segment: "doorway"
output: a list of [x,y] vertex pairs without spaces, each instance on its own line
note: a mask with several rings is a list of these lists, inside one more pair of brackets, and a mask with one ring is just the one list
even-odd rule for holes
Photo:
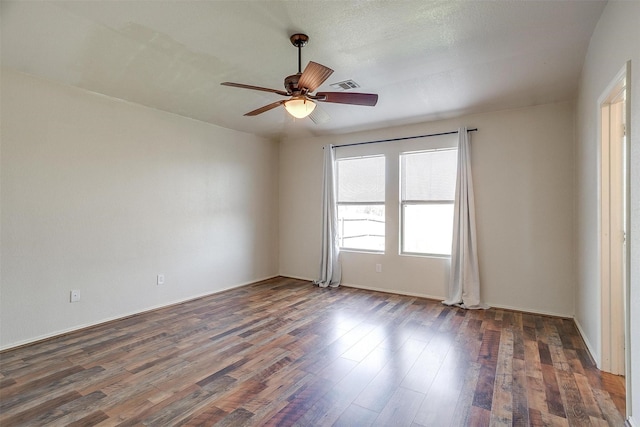
[[629,63],[616,77],[605,91],[599,100],[600,112],[599,213],[601,301],[601,352],[600,369],[618,375],[623,375],[630,379],[627,374],[629,317],[628,302],[629,253],[627,249],[627,235],[629,227],[629,175],[628,162],[629,142],[627,127],[629,113],[628,106],[628,79]]

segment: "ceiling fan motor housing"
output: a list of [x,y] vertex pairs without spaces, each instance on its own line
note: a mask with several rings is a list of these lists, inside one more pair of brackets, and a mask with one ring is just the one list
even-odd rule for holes
[[291,75],[286,77],[284,81],[284,86],[287,92],[293,95],[299,94],[300,91],[298,87],[298,83],[301,75],[301,73],[296,73],[298,74]]

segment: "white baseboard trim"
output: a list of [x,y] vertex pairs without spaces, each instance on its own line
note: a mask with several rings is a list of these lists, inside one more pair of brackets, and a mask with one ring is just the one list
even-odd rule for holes
[[443,301],[443,297],[428,295],[430,294],[415,293],[392,289],[382,288],[373,287],[346,283],[342,283],[341,286],[352,288],[367,290],[386,293],[402,295],[416,297],[425,298],[439,301]]
[[[341,286],[358,289],[369,290],[379,292],[431,299],[432,300],[443,301],[445,297],[422,293],[409,292],[395,289],[382,288],[363,285],[350,283],[341,283]],[[494,308],[533,314],[563,318],[569,319],[573,319],[572,314],[560,313],[550,311],[538,310],[525,307],[519,307],[487,303],[490,307]],[[315,279],[287,274],[282,272],[279,276],[286,277],[313,282]]]
[[598,354],[591,343],[587,338],[587,336],[584,331],[578,319],[574,317],[573,319],[584,343],[585,343],[586,347],[598,369],[600,369],[601,363],[598,357]]
[[560,313],[551,311],[541,310],[525,307],[519,307],[506,305],[494,304],[485,301],[486,304],[493,308],[519,312],[538,315],[554,317],[562,318],[567,319],[573,319],[573,315],[564,313]]
[[114,321],[149,312],[174,305],[187,302],[233,289],[249,285],[280,276],[276,275],[261,278],[226,287],[212,292],[208,292],[164,303],[140,310],[122,314],[98,320],[98,321],[77,325],[67,328],[5,345],[0,347],[0,351],[4,351],[23,346],[75,332],[84,329],[93,327]]
[[317,279],[311,279],[311,278],[293,275],[290,274],[280,273],[279,276],[289,278],[306,281],[312,282]]

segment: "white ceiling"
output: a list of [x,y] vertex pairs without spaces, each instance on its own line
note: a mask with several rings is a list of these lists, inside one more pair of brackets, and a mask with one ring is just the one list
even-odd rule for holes
[[[229,128],[269,137],[315,135],[369,129],[433,120],[463,114],[527,106],[573,99],[589,39],[606,2],[600,1],[298,1],[106,1],[1,1],[1,65],[70,85]],[[318,125],[308,119],[294,120],[281,107],[252,118],[242,114],[282,98],[277,94],[220,86],[219,82],[230,81],[283,90],[283,77],[297,72],[297,50],[290,44],[289,35],[300,31],[310,35],[309,43],[303,50],[303,67],[310,59],[336,70],[319,90],[333,91],[329,84],[352,78],[362,87],[356,91],[379,93],[378,106],[368,107],[324,103],[319,106],[331,117],[327,123]]]

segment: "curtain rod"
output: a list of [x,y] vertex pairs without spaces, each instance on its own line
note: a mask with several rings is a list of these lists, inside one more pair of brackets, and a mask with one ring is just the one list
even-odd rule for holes
[[[332,148],[337,148],[342,147],[362,145],[378,143],[391,142],[396,141],[413,139],[446,135],[459,133],[459,131],[454,131],[446,132],[431,134],[419,135],[415,136],[403,137],[388,139],[379,140],[363,142],[353,143],[338,145],[333,145]],[[478,128],[467,129],[467,132],[471,132],[478,131]]]

